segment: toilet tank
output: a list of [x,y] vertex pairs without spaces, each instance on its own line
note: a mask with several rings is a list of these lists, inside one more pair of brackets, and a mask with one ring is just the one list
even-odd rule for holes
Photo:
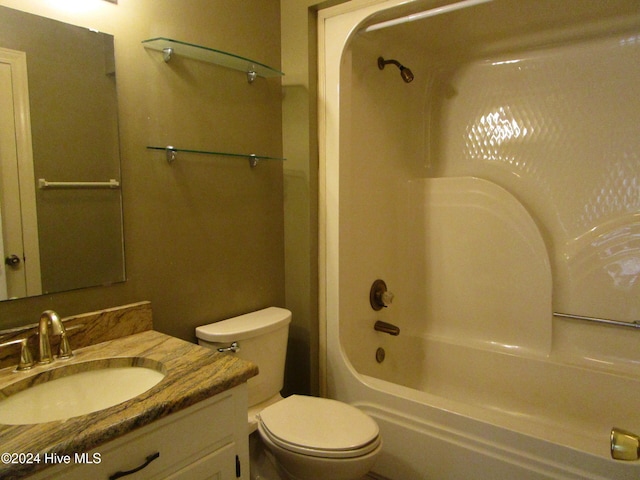
[[199,345],[214,349],[229,347],[231,343],[237,342],[240,350],[236,353],[227,353],[257,364],[260,373],[248,381],[248,403],[250,407],[265,401],[279,394],[283,387],[284,373],[289,326],[291,319],[291,312],[286,309],[275,307],[271,307],[195,328]]

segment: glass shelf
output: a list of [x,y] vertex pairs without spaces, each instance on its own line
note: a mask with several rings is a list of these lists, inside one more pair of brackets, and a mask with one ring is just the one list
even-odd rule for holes
[[162,37],[158,37],[142,41],[145,48],[163,52],[165,62],[168,62],[174,54],[242,71],[247,73],[250,84],[256,75],[267,78],[272,77],[283,76],[284,73],[256,61],[233,54],[210,48]]
[[286,160],[285,158],[251,154],[244,154],[210,151],[179,148],[171,146],[162,147],[156,146],[147,146],[147,149],[154,150],[161,150],[166,152],[166,160],[171,164],[177,157],[177,153],[180,152],[209,155],[242,158],[249,160],[250,167],[255,167],[259,160],[277,160],[282,161]]

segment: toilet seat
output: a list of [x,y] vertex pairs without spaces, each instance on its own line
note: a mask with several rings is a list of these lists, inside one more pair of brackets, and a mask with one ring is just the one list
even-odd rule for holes
[[327,458],[354,458],[363,456],[375,450],[380,444],[379,430],[375,421],[355,407],[335,400],[298,395],[293,395],[264,409],[259,415],[259,430],[276,445],[289,451],[309,456]]

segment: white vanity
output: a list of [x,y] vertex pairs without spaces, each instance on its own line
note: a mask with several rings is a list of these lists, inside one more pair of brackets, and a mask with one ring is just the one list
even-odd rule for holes
[[[66,320],[74,355],[66,360],[57,359],[48,365],[36,365],[25,371],[16,371],[15,363],[0,370],[0,405],[15,395],[26,392],[30,395],[24,404],[36,404],[35,410],[49,410],[49,403],[65,403],[83,393],[86,401],[73,400],[81,407],[97,398],[110,396],[110,390],[119,391],[123,382],[97,380],[101,373],[112,369],[138,367],[155,370],[164,375],[157,383],[134,397],[74,416],[76,409],[69,415],[50,417],[0,415],[0,452],[11,453],[0,460],[0,478],[69,479],[95,480],[125,478],[138,479],[249,479],[249,458],[247,432],[247,380],[259,372],[254,364],[152,330],[150,304],[144,302],[132,305]],[[85,375],[92,379],[86,384],[74,383],[60,394],[45,394],[40,401],[32,393],[39,387]],[[119,328],[124,334],[113,335]]]
[[31,477],[35,480],[64,478],[68,480],[109,479],[119,474],[118,478],[126,478],[131,473],[131,478],[144,479],[165,478],[175,480],[224,479],[249,478],[249,471],[246,428],[246,384],[243,384],[118,438],[89,452],[79,452],[69,457],[70,464],[51,467]]

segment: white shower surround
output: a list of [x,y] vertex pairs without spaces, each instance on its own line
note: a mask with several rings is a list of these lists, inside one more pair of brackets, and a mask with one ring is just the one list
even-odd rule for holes
[[[515,48],[519,55],[507,54],[498,41],[471,61],[453,63],[452,77],[429,75],[429,64],[400,37],[395,46],[388,31],[383,42],[371,37],[355,41],[353,34],[364,25],[400,15],[388,13],[434,2],[399,1],[354,1],[320,13],[321,256],[322,288],[321,320],[326,330],[326,394],[362,407],[380,423],[386,446],[376,472],[389,478],[515,478],[628,479],[640,477],[640,464],[608,459],[608,431],[614,426],[640,432],[640,414],[633,403],[640,393],[640,332],[552,318],[553,309],[630,321],[639,312],[637,279],[638,191],[638,100],[632,96],[616,103],[615,87],[632,85],[627,76],[638,74],[639,39],[637,18],[612,22],[612,35],[557,35],[543,48]],[[496,223],[475,238],[477,250],[454,265],[461,269],[467,261],[474,278],[447,276],[452,263],[433,262],[430,253],[446,259],[460,233],[474,235],[473,221]],[[552,153],[570,163],[587,159],[585,177],[565,189],[549,183],[560,162],[540,162]],[[368,305],[368,287],[376,277],[383,277],[397,296],[393,306],[376,315]],[[412,84],[404,85],[396,71],[377,72],[376,55],[399,57],[417,76]],[[612,48],[619,62],[597,77],[597,64],[580,78],[572,77],[568,58],[585,65],[604,61]],[[520,277],[504,268],[488,281],[472,279],[487,273],[493,262],[517,262]],[[376,318],[400,325],[402,335],[393,338],[372,330]],[[597,100],[586,102],[588,81],[611,84]],[[611,302],[601,301],[607,273],[624,288],[613,288]],[[581,141],[603,128],[610,129],[610,143]],[[598,120],[616,114],[621,121],[616,128],[585,120],[587,114]],[[460,285],[476,293],[461,300],[443,286]],[[523,113],[518,91],[538,101],[538,107]],[[373,354],[380,345],[387,350],[387,361],[377,365]],[[593,159],[611,161],[605,181]],[[580,124],[579,140],[563,127],[573,120]],[[457,96],[454,106],[433,105],[448,95]],[[490,256],[492,238],[502,242],[498,250],[506,255]],[[574,87],[569,91],[548,88],[572,80]],[[527,88],[519,88],[523,68],[529,71]],[[481,94],[468,88],[476,81],[486,88]],[[378,109],[390,114],[391,122],[378,117]],[[514,235],[490,236],[496,228]],[[514,292],[516,301],[497,301]],[[523,33],[522,46],[532,40]],[[549,83],[548,73],[559,74]],[[563,208],[549,209],[557,201]],[[621,268],[607,271],[612,263]]]

